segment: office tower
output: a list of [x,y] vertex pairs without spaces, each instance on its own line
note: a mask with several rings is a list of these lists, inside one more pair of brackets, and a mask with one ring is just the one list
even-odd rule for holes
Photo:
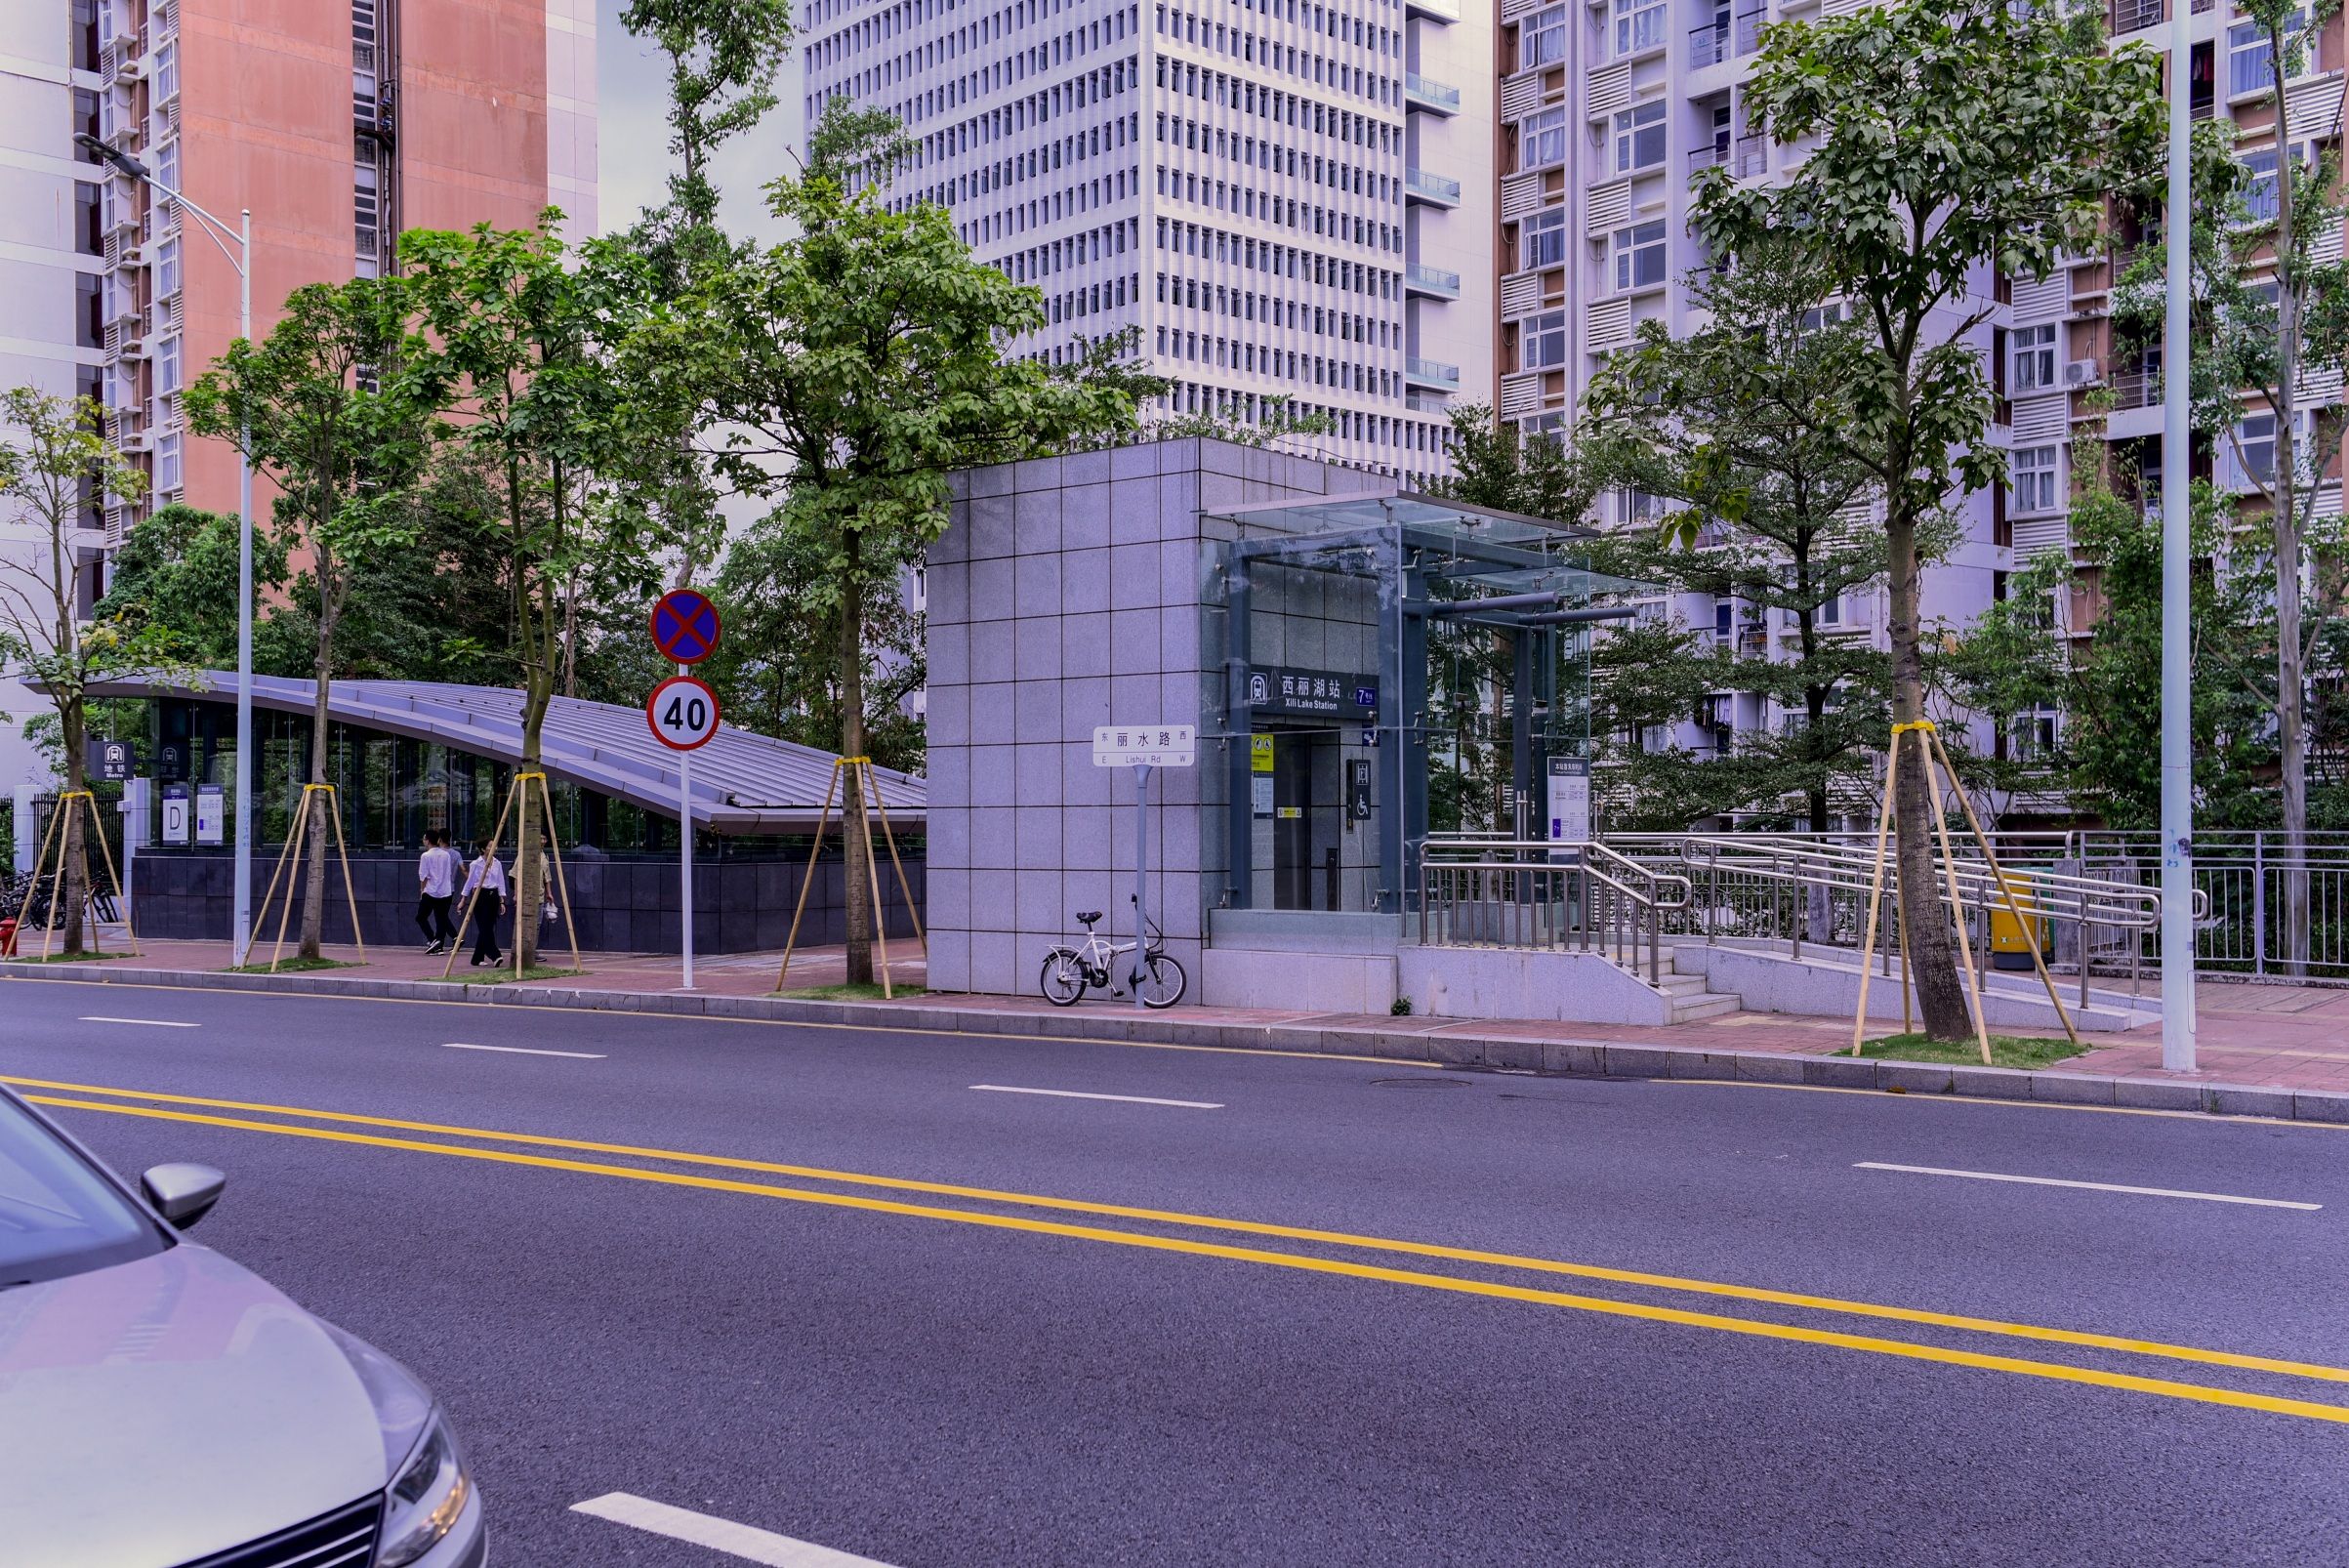
[[1270,402],[1330,417],[1334,433],[1311,443],[1326,456],[1421,479],[1443,470],[1447,409],[1456,395],[1491,395],[1490,24],[1462,17],[1457,0],[816,0],[805,21],[806,99],[810,122],[837,96],[896,112],[920,148],[892,184],[889,200],[941,202],[979,257],[1044,291],[1049,322],[1013,350],[1064,361],[1086,341],[1133,329],[1149,366],[1176,384],[1168,413],[1259,416]]
[[[224,513],[237,507],[237,456],[227,443],[195,439],[184,429],[178,395],[238,334],[237,269],[194,217],[74,144],[83,132],[130,154],[233,228],[252,208],[254,335],[266,333],[289,291],[391,268],[394,235],[406,227],[531,226],[548,203],[564,207],[574,231],[596,225],[596,0],[10,0],[0,11],[0,384],[94,397],[108,407],[110,433],[152,475],[146,498],[89,508],[78,555],[85,604],[103,591],[103,557],[141,516],[175,499]],[[0,773],[21,771],[24,756],[0,757]],[[0,705],[21,713],[26,694],[11,689]],[[265,484],[255,506],[266,520],[270,496]]]

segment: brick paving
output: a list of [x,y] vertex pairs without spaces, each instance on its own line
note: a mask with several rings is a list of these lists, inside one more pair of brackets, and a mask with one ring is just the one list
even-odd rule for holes
[[[2115,1035],[2091,1035],[2089,1051],[2049,1070],[2061,1073],[2349,1093],[2349,988],[2205,981],[2198,991],[2199,1072],[2179,1075],[2163,1072],[2158,1024]],[[1295,1010],[1185,1007],[1172,1015],[1189,1024],[1356,1029],[1435,1037],[1450,1033],[1533,1040],[1827,1055],[1848,1045],[1848,1021],[1743,1011],[1689,1023],[1650,1026],[1329,1013]],[[587,953],[584,974],[509,984],[624,993],[676,994],[682,990],[676,954]],[[696,960],[696,994],[759,998],[774,994],[779,953],[709,955]],[[225,970],[230,958],[220,942],[147,941],[140,958],[109,960],[109,969],[181,974]],[[381,945],[368,949],[364,967],[318,972],[312,978],[425,980],[442,975],[447,959]],[[961,1013],[1032,1014],[1053,1011],[1038,998],[943,994],[911,998]],[[792,992],[841,983],[845,970],[844,950],[832,946],[794,955],[788,980]],[[923,955],[909,944],[892,952],[895,981],[918,988],[924,978]],[[1111,1023],[1131,1007],[1103,999],[1081,1004],[1080,1012]],[[450,975],[457,982],[477,978],[461,954]],[[329,947],[327,957],[350,962],[359,957],[351,948]],[[567,949],[541,954],[543,964],[568,964]],[[1871,1039],[1893,1031],[1872,1025]]]

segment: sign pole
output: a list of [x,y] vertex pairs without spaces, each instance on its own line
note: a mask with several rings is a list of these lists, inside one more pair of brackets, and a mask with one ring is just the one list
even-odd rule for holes
[[693,833],[690,814],[691,751],[680,752],[680,775],[679,792],[680,846],[680,883],[681,988],[689,991],[695,988],[694,958]]
[[1151,766],[1147,763],[1136,763],[1133,769],[1136,789],[1135,868],[1136,948],[1131,982],[1136,1008],[1145,1007],[1141,987],[1148,951],[1147,925],[1147,797]]

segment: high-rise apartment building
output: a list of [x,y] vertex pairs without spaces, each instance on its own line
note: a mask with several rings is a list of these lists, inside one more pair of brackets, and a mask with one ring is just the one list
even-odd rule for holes
[[980,258],[1044,291],[1049,321],[1015,351],[1064,360],[1085,341],[1134,330],[1142,358],[1175,384],[1170,412],[1259,416],[1271,402],[1329,417],[1334,432],[1315,442],[1326,456],[1417,478],[1442,472],[1448,406],[1456,394],[1488,395],[1491,383],[1491,24],[1445,0],[814,0],[804,44],[808,119],[837,96],[894,111],[918,143],[918,156],[897,175],[890,200],[940,202]]
[[231,227],[251,208],[254,334],[266,333],[292,288],[371,273],[393,265],[392,240],[401,227],[530,227],[547,204],[560,205],[578,230],[596,226],[596,0],[11,0],[0,15],[0,384],[93,396],[107,405],[111,433],[152,475],[146,498],[86,515],[85,597],[100,591],[103,555],[141,516],[173,499],[231,512],[238,497],[234,449],[185,431],[179,394],[238,334],[239,291],[236,268],[192,214],[85,153],[72,140],[85,132],[128,153]]

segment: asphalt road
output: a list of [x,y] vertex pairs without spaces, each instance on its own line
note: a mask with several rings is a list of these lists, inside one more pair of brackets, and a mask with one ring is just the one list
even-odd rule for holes
[[229,1194],[197,1235],[416,1368],[450,1408],[491,1509],[496,1563],[723,1565],[747,1560],[571,1509],[620,1492],[902,1568],[1141,1564],[2349,1564],[2349,1129],[1750,1086],[1572,1080],[1123,1044],[1107,1008],[1093,1043],[0,980],[0,1071],[125,1170],[185,1157],[227,1170]]

